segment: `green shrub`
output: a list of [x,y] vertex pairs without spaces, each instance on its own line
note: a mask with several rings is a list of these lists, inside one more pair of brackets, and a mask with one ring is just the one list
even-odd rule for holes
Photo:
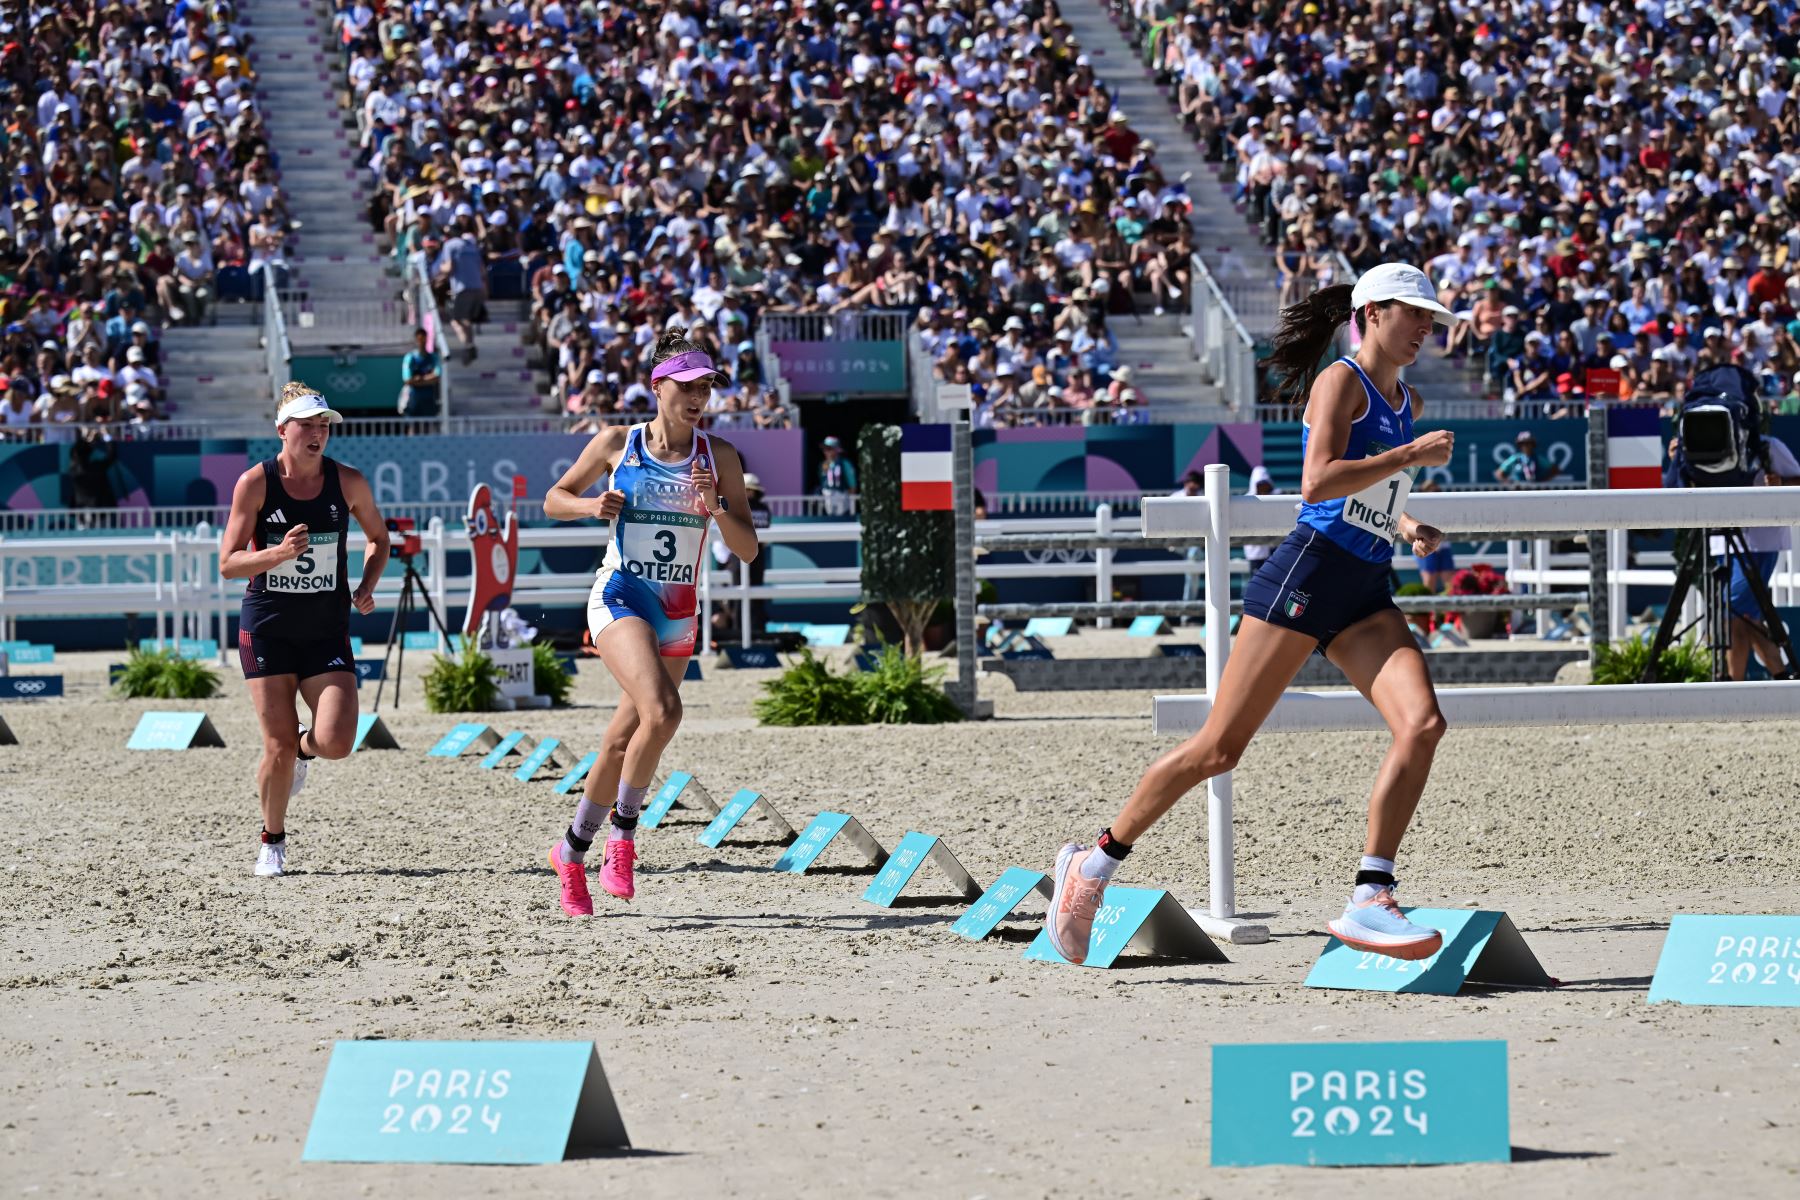
[[[1651,639],[1647,636],[1601,645],[1596,648],[1590,682],[1594,684],[1633,684],[1642,681],[1650,661]],[[1709,651],[1691,636],[1682,642],[1667,648],[1659,659],[1658,682],[1709,682],[1711,678],[1711,659]]]
[[1421,582],[1414,581],[1403,584],[1394,591],[1395,597],[1429,596],[1435,594],[1425,585]]
[[781,675],[763,685],[765,694],[754,701],[753,710],[761,724],[777,726],[804,726],[861,724],[866,722],[864,701],[855,679],[834,672],[807,648]]
[[854,681],[863,703],[866,722],[881,724],[926,724],[959,721],[963,716],[961,710],[945,693],[940,682],[946,671],[941,665],[927,668],[920,657],[906,654],[902,647],[890,644],[883,647],[872,671],[859,674]]
[[126,667],[114,686],[115,693],[126,698],[180,699],[206,699],[218,693],[219,675],[202,662],[177,656],[173,649],[147,650],[129,647]]
[[499,691],[498,676],[492,660],[473,645],[472,641],[466,643],[459,657],[437,656],[422,680],[427,710],[435,713],[493,711]]
[[560,658],[553,645],[547,642],[536,642],[531,645],[533,660],[534,693],[549,697],[553,707],[566,707],[573,685],[573,677]]

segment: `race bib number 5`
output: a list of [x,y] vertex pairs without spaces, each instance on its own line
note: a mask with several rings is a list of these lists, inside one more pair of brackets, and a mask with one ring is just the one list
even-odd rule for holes
[[1403,512],[1410,492],[1411,478],[1406,472],[1398,472],[1347,497],[1344,502],[1343,517],[1345,523],[1368,532],[1385,541],[1392,541],[1398,536],[1398,523]]
[[693,585],[705,530],[705,518],[683,513],[654,511],[638,514],[627,511],[621,515],[620,547],[624,571],[650,582]]
[[339,532],[309,534],[309,546],[295,558],[272,566],[266,573],[266,587],[270,592],[303,594],[320,594],[335,591],[338,585],[338,554]]

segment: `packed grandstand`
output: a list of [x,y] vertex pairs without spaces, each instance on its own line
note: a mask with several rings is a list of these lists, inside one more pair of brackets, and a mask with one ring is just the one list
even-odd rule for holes
[[[1155,142],[1136,133],[1053,3],[781,1],[709,4],[339,4],[328,34],[357,127],[372,230],[439,279],[450,327],[478,323],[490,302],[527,301],[530,335],[544,351],[549,411],[592,424],[648,410],[648,352],[660,330],[676,325],[734,372],[713,403],[718,427],[777,427],[795,420],[755,339],[768,315],[900,310],[940,381],[972,385],[980,424],[1145,421],[1146,401],[1118,350],[1117,325],[1194,304],[1194,205],[1236,203],[1269,241],[1265,284],[1287,301],[1386,259],[1418,263],[1472,320],[1441,350],[1465,365],[1482,394],[1544,414],[1579,411],[1597,369],[1617,373],[1622,394],[1672,402],[1698,367],[1727,359],[1751,367],[1778,408],[1800,412],[1800,231],[1789,201],[1800,174],[1800,5],[1712,8],[1670,0],[1499,10],[1468,6],[1135,4],[1118,15],[1228,193],[1163,166]],[[181,406],[157,371],[161,331],[257,296],[264,262],[279,268],[294,227],[256,100],[255,38],[229,2],[134,5],[79,0],[11,15],[0,54],[7,206],[0,213],[0,435],[63,438],[85,422],[152,422]]]

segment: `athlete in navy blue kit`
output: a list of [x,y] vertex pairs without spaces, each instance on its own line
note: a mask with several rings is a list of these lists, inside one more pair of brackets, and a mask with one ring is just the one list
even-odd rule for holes
[[[351,750],[358,718],[356,679],[348,632],[350,609],[366,615],[373,610],[373,592],[388,559],[389,538],[369,485],[361,473],[324,455],[332,427],[343,418],[304,383],[287,384],[276,422],[282,448],[275,457],[250,468],[237,480],[221,549],[221,576],[250,579],[241,605],[239,656],[263,734],[263,752],[257,775],[263,824],[255,875],[284,875],[289,849],[284,820],[289,802],[303,787],[311,758],[343,759]],[[353,516],[367,539],[361,579],[353,593],[348,582],[348,537]],[[313,715],[312,728],[299,724],[296,697],[304,697]]]
[[[1404,515],[1413,468],[1447,464],[1454,437],[1444,430],[1413,437],[1419,399],[1399,378],[1399,369],[1414,362],[1436,323],[1455,321],[1422,272],[1404,264],[1382,264],[1349,285],[1326,288],[1282,312],[1272,357],[1291,394],[1310,388],[1303,428],[1304,461],[1298,525],[1244,587],[1244,616],[1204,728],[1149,767],[1119,815],[1093,847],[1070,843],[1058,855],[1047,929],[1058,951],[1071,962],[1084,962],[1104,886],[1137,840],[1186,793],[1211,777],[1231,770],[1310,654],[1320,651],[1378,708],[1394,737],[1370,797],[1366,842],[1349,903],[1329,929],[1353,948],[1410,960],[1428,957],[1442,946],[1442,932],[1410,922],[1394,900],[1394,857],[1423,790],[1445,724],[1422,653],[1391,597],[1389,578],[1394,539],[1409,540],[1416,555],[1430,555],[1444,534]],[[1363,339],[1357,353],[1314,372],[1339,328],[1353,319]]]

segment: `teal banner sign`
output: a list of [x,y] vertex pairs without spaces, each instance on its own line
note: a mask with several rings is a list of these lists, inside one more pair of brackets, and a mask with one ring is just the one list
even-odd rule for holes
[[1428,1164],[1511,1161],[1506,1043],[1499,1041],[1458,1042],[1343,1043],[1214,1045],[1212,1059],[1212,1166]]
[[1648,998],[1653,1003],[1668,1001],[1697,1005],[1800,1007],[1800,915],[1768,916],[1674,915],[1655,971]]
[[573,1153],[630,1146],[629,1138],[592,1042],[524,1042],[340,1041],[334,1046],[302,1156],[305,1161],[522,1164],[558,1162]]
[[902,395],[908,391],[905,343],[898,341],[832,341],[814,342],[772,341],[771,349],[779,363],[782,374],[795,394],[806,396],[842,395],[847,396]]

